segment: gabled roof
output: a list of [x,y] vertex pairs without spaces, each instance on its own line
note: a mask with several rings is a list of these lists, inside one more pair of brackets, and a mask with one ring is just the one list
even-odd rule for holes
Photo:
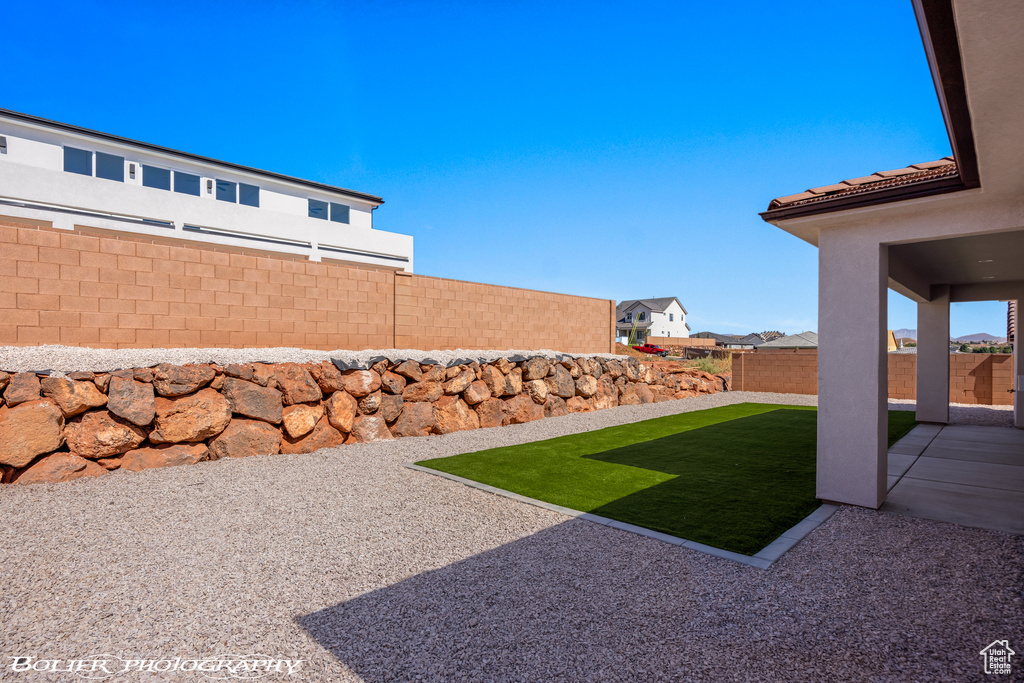
[[802,333],[784,336],[772,341],[761,344],[759,348],[814,348],[818,347],[818,335],[812,331],[808,331]]
[[619,303],[616,308],[617,317],[624,313],[637,304],[641,304],[654,311],[661,312],[665,311],[672,302],[677,303],[686,315],[688,312],[679,301],[677,297],[664,297],[662,298],[655,298],[635,300],[625,300]]
[[871,175],[842,181],[834,184],[809,189],[804,192],[773,199],[762,216],[766,220],[789,217],[803,213],[825,210],[825,203],[837,210],[840,202],[848,208],[872,202],[886,194],[898,193],[904,200],[917,188],[931,190],[953,182],[959,184],[958,167],[952,157],[945,157],[940,160],[916,164],[904,168],[877,172]]

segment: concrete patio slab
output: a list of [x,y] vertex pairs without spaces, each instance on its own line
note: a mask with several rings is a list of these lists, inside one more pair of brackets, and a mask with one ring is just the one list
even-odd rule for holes
[[[906,475],[909,478],[943,482],[995,489],[1024,492],[1024,466],[975,461],[959,460],[922,456],[913,468],[912,472]],[[1020,512],[1024,516],[1024,509]]]
[[987,448],[965,448],[961,446],[954,446],[946,443],[934,445],[927,450],[928,457],[940,459],[948,459],[981,462],[987,462],[1011,465],[1024,465],[1024,457],[1019,448],[1013,447],[1003,451],[998,447],[990,444]]
[[887,475],[899,477],[904,475],[917,459],[918,455],[910,455],[902,453],[890,451],[888,458],[888,466]]
[[944,439],[999,444],[1012,444],[1024,448],[1024,430],[1013,428],[970,425],[948,425],[941,431],[937,439]]
[[879,510],[981,528],[1024,534],[1024,492],[1008,491],[904,477],[889,495]]

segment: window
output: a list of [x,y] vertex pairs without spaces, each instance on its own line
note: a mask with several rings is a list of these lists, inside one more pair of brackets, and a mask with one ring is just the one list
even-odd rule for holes
[[632,312],[628,313],[627,312],[626,321],[628,322],[632,322],[633,318],[633,316]]
[[247,206],[260,207],[260,202],[259,187],[242,183],[239,183],[239,203]]
[[330,221],[347,224],[349,223],[349,218],[350,206],[340,204],[332,202],[330,205]]
[[125,157],[98,152],[96,154],[96,177],[108,179],[120,182],[124,182],[124,165],[125,161]]
[[216,200],[234,203],[237,201],[237,185],[233,182],[221,180],[216,180]]
[[196,196],[200,196],[200,176],[174,171],[174,192]]
[[308,199],[308,216],[314,218],[326,220],[328,219],[328,203],[323,201]]
[[645,319],[645,314],[642,310],[638,315],[638,321],[639,321],[643,322]]
[[670,313],[669,314],[669,320],[671,323],[674,319],[674,314]]
[[92,153],[87,151],[70,147],[64,147],[64,171],[85,175],[92,176]]
[[142,165],[142,181],[143,186],[148,187],[165,190],[171,190],[171,174],[170,170],[146,165]]

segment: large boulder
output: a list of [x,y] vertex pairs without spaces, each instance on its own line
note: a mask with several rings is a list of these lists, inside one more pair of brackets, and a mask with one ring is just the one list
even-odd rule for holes
[[171,399],[160,397],[156,398],[156,413],[153,430],[148,437],[152,443],[172,443],[201,441],[217,435],[225,429],[231,420],[231,408],[227,399],[215,390],[207,388],[190,395]]
[[26,466],[37,456],[54,451],[62,445],[64,441],[62,432],[64,425],[63,413],[53,400],[42,399],[22,403],[13,408],[0,405],[0,464],[8,465],[18,468]]
[[447,373],[447,369],[441,365],[421,365],[423,375],[420,381],[442,382],[446,379]]
[[229,377],[225,379],[221,392],[229,403],[233,413],[278,425],[283,420],[283,401],[281,392],[274,388],[264,386],[248,381]]
[[153,368],[153,384],[157,394],[167,397],[175,397],[184,395],[194,392],[212,381],[217,373],[211,368],[204,365],[190,365],[180,366],[164,363]]
[[312,363],[307,366],[307,370],[318,385],[325,396],[343,388],[344,384],[341,372],[333,362],[328,361],[324,361],[318,364]]
[[[424,436],[429,435],[436,423],[433,404],[425,402],[417,402],[415,403],[406,403],[402,413],[391,427],[392,434],[397,437]],[[440,383],[434,383],[439,387]]]
[[236,458],[257,455],[268,455],[280,453],[282,449],[282,433],[277,427],[263,421],[243,418],[234,418],[217,436],[208,442],[211,459],[218,459],[228,457]]
[[646,384],[637,384],[635,387],[635,391],[640,400],[640,404],[648,404],[654,402],[654,395],[650,387]]
[[599,410],[614,407],[618,405],[618,391],[609,375],[605,373],[597,383],[597,389],[593,397],[595,402],[595,408]]
[[281,444],[281,453],[289,454],[310,453],[325,448],[337,447],[345,442],[346,435],[331,425],[328,419],[325,415],[317,423],[310,433],[297,439],[285,436]]
[[441,382],[431,381],[421,382],[410,384],[404,390],[402,396],[406,403],[415,402],[426,402],[431,403],[436,401],[444,395],[444,390]]
[[506,377],[506,395],[517,395],[521,393],[523,389],[522,373],[522,369],[517,367],[511,370]]
[[491,392],[486,383],[481,380],[475,380],[467,387],[463,394],[465,401],[470,405],[476,405],[486,400],[491,397]]
[[458,373],[444,384],[444,393],[447,395],[458,395],[467,389],[476,379],[476,374],[471,370],[467,369]]
[[523,374],[522,378],[524,382],[544,379],[547,376],[551,366],[551,360],[541,357],[533,357],[526,361],[522,365]]
[[579,413],[592,412],[594,408],[592,399],[587,399],[580,396],[574,396],[566,401],[566,405],[570,413]]
[[325,412],[323,405],[319,404],[298,404],[285,407],[283,411],[283,424],[287,435],[295,439],[304,436],[312,431]]
[[375,413],[380,408],[383,399],[383,395],[381,391],[377,390],[363,397],[358,401],[359,413],[365,415]]
[[384,391],[390,394],[397,395],[401,395],[407,383],[407,378],[392,372],[385,372],[381,377],[381,384]]
[[557,417],[569,414],[569,412],[564,399],[554,395],[550,395],[547,400],[544,406],[544,411],[545,417]]
[[64,414],[65,418],[70,417],[83,413],[91,408],[96,408],[106,405],[107,399],[91,381],[77,381],[64,377],[51,377],[44,377],[41,381],[42,393],[47,397],[53,399]]
[[139,426],[147,426],[152,422],[155,416],[155,396],[153,384],[139,382],[132,378],[111,377],[109,381],[106,406],[110,412]]
[[306,370],[296,363],[280,363],[273,366],[274,377],[277,387],[281,392],[284,405],[319,401],[323,395],[321,389]]
[[569,370],[560,364],[554,365],[554,374],[549,376],[544,380],[548,386],[549,392],[564,399],[570,398],[575,395],[576,389],[575,382]]
[[4,398],[8,407],[13,407],[25,402],[37,400],[41,398],[41,388],[39,379],[35,373],[27,372],[20,372],[10,376],[8,384],[4,393]]
[[618,403],[620,406],[631,405],[637,405],[642,404],[636,390],[637,384],[626,384],[619,391]]
[[69,421],[65,427],[64,434],[69,449],[72,454],[89,459],[108,458],[137,448],[146,438],[146,431],[132,423],[105,410],[96,410],[78,416]]
[[388,423],[394,422],[398,418],[402,412],[404,407],[404,401],[400,395],[384,395],[381,400],[381,404],[378,413]]
[[66,452],[61,452],[45,456],[21,473],[14,482],[26,485],[30,484],[53,483],[68,481],[80,478],[101,476],[106,474],[107,470],[94,462]]
[[346,443],[368,443],[380,441],[392,440],[395,438],[389,429],[384,419],[378,415],[364,415],[356,418],[353,425],[350,435]]
[[576,359],[581,371],[581,374],[593,376],[595,379],[600,377],[602,373],[602,369],[599,362],[596,358],[589,357],[585,358]]
[[356,398],[362,398],[378,390],[381,386],[381,377],[375,372],[371,370],[349,370],[341,373],[343,386],[343,389]]
[[544,418],[545,416],[543,406],[536,404],[527,394],[520,394],[505,401],[505,409],[508,424],[520,424]]
[[407,360],[393,368],[393,372],[406,378],[414,382],[418,382],[422,380],[423,372],[419,363],[411,360]]
[[120,458],[120,469],[130,471],[140,471],[146,469],[195,464],[208,456],[209,450],[205,443],[182,443],[150,446],[129,451]]
[[497,427],[505,424],[505,402],[501,399],[492,397],[481,402],[473,407],[479,418],[481,428]]
[[541,405],[545,404],[550,393],[546,382],[540,379],[536,379],[530,381],[524,382],[524,387],[526,394],[536,403]]
[[479,428],[480,421],[478,416],[459,396],[444,396],[434,406],[434,413],[435,423],[434,431],[439,434],[446,434],[458,431],[470,430]]
[[583,374],[575,380],[575,395],[587,398],[591,397],[596,393],[598,382],[592,375],[587,374]]
[[498,397],[506,394],[508,389],[506,376],[499,368],[492,364],[482,366],[480,379],[485,383],[492,396]]
[[331,426],[344,433],[351,432],[358,410],[358,404],[355,398],[343,391],[337,391],[330,395],[325,402],[328,420]]

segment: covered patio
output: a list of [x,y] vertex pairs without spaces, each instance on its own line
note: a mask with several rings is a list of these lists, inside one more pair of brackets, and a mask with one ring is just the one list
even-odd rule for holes
[[[817,495],[825,500],[876,508],[922,510],[944,491],[964,513],[961,523],[970,524],[968,510],[982,502],[1003,505],[1024,518],[1024,483],[1009,495],[987,493],[977,482],[1006,483],[1024,471],[1024,433],[1013,429],[949,426],[949,311],[953,302],[1024,299],[1024,138],[1020,112],[1024,111],[1024,91],[1019,65],[1024,62],[1024,6],[980,0],[915,0],[914,5],[953,151],[951,157],[852,179],[773,200],[762,218],[819,248],[819,404]],[[886,449],[887,344],[887,287],[918,302],[917,418],[930,426],[919,428],[913,440],[928,440],[890,489],[892,466],[908,454]],[[1014,426],[1024,428],[1024,411],[1019,400],[1024,366],[1019,343],[1014,347]]]

